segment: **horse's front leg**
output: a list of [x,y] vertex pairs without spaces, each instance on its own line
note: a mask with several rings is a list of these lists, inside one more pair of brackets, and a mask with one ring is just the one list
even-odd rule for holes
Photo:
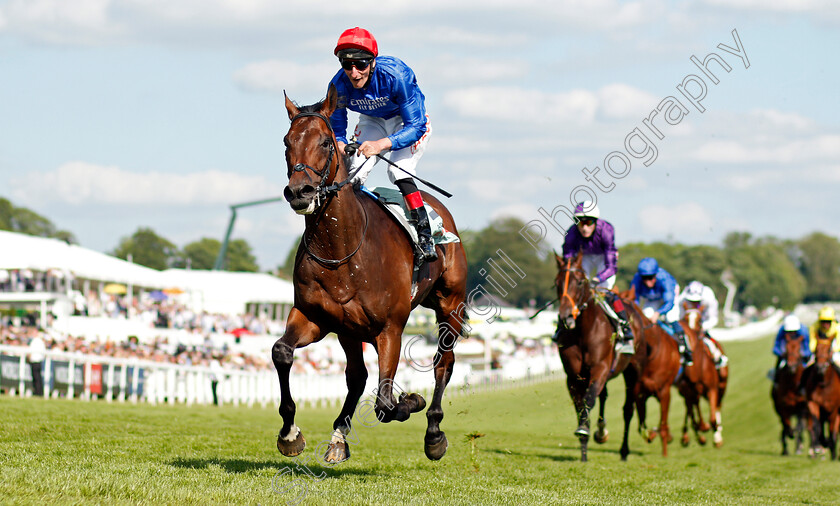
[[399,421],[408,420],[413,408],[418,409],[422,401],[422,406],[425,407],[425,402],[418,394],[402,395],[397,399],[394,395],[394,387],[400,388],[395,384],[394,379],[399,362],[401,342],[400,341],[402,330],[395,327],[385,329],[376,339],[378,352],[379,378],[375,408],[376,415],[379,420],[386,423],[394,420]]
[[583,397],[583,407],[579,413],[579,425],[575,433],[579,438],[581,445],[581,461],[587,461],[588,453],[588,443],[590,432],[590,412],[594,407],[596,400],[604,387],[607,371],[593,371],[593,378],[590,382]]
[[605,410],[608,393],[607,385],[604,386],[599,396],[599,409],[598,428],[594,436],[595,443],[602,444],[608,440],[609,433],[606,427],[605,414]]
[[334,431],[328,447],[324,456],[325,461],[333,464],[342,462],[350,458],[350,453],[347,435],[352,430],[351,419],[356,409],[358,402],[362,395],[367,381],[368,373],[363,359],[362,342],[339,334],[339,341],[345,353],[347,361],[345,373],[348,392],[342,409],[333,425]]
[[283,337],[277,340],[272,348],[272,359],[278,374],[281,393],[281,400],[279,408],[279,413],[283,419],[283,425],[278,435],[277,442],[277,448],[285,456],[294,457],[303,452],[306,443],[301,431],[294,423],[296,405],[291,394],[289,377],[294,358],[294,352],[296,348],[305,346],[324,337],[317,325],[308,320],[301,312],[293,308],[288,318],[286,331]]

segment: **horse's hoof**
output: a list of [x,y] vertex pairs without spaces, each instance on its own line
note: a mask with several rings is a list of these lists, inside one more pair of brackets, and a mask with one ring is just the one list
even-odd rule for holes
[[688,435],[689,434],[684,434],[681,439],[681,445],[684,447],[688,447],[690,443],[690,439]]
[[713,437],[713,441],[715,449],[716,448],[721,448],[723,444],[723,438],[721,434],[716,432]]
[[426,406],[426,402],[424,398],[420,395],[416,393],[407,394],[403,392],[399,398],[399,402],[407,405],[411,413],[421,412]]
[[698,435],[698,442],[700,445],[704,445],[708,442],[707,441],[706,437],[702,435]]
[[717,448],[721,448],[723,445],[723,440],[714,442],[714,447]]
[[580,426],[575,430],[574,435],[578,437],[578,438],[582,438],[589,437],[590,433],[589,428],[588,428],[584,426]]
[[595,442],[599,444],[603,444],[608,441],[609,434],[608,430],[604,429],[605,430],[599,430],[595,432],[594,438]]
[[448,447],[448,442],[445,435],[442,431],[440,437],[437,442],[432,443],[426,442],[424,448],[425,454],[429,460],[440,460],[445,454]]
[[702,432],[706,432],[710,430],[711,428],[709,424],[705,422],[702,422],[700,425],[698,430]]
[[645,439],[647,443],[650,443],[655,440],[656,436],[656,432],[653,430],[649,430],[647,436]]
[[301,431],[297,428],[297,435],[294,440],[289,441],[278,434],[277,443],[277,448],[279,452],[285,456],[294,457],[300,454],[304,451],[306,444],[305,438],[303,436]]
[[330,442],[329,446],[324,456],[325,462],[332,464],[337,464],[348,460],[350,457],[349,445],[345,442]]

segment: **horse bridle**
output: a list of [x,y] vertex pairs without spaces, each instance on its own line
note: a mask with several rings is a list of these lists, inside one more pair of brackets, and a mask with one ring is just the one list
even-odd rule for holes
[[[337,148],[334,131],[328,119],[323,115],[317,112],[300,112],[290,120],[290,129],[295,120],[305,117],[318,117],[326,124],[330,132],[330,141],[328,158],[324,166],[320,171],[309,165],[302,163],[297,163],[291,167],[291,172],[301,172],[309,170],[321,179],[316,189],[316,208],[320,207],[322,201],[336,194],[340,189],[351,181],[352,175],[338,183],[327,186],[327,181],[331,173],[332,160]],[[351,258],[360,248],[365,238],[369,220],[366,209],[362,206],[365,219],[365,223],[360,241],[353,251],[341,259],[328,259],[320,257],[310,250],[305,231],[301,238],[307,253],[316,260],[322,263],[330,265],[337,265]],[[335,173],[339,171],[337,165]],[[338,164],[338,158],[335,163]]]
[[[572,318],[576,320],[579,314],[588,307],[588,302],[593,296],[592,290],[589,290],[590,294],[588,298],[581,303],[580,307],[578,307],[578,303],[569,295],[568,290],[570,275],[571,272],[579,272],[584,274],[585,283],[589,284],[589,280],[586,274],[586,272],[581,269],[571,267],[571,260],[570,258],[565,270],[566,272],[563,287],[563,291],[560,296],[559,301],[562,301],[564,298],[569,300],[572,304]],[[556,286],[559,286],[559,283],[555,283]]]
[[[328,186],[326,184],[331,172],[332,160],[337,148],[334,131],[328,119],[318,112],[300,112],[290,120],[290,127],[295,120],[305,117],[316,117],[321,119],[329,129],[330,133],[330,141],[328,158],[324,166],[320,171],[309,165],[302,163],[298,163],[291,167],[291,172],[302,172],[308,169],[320,178],[316,196],[317,201],[316,206],[320,206],[321,199],[328,197],[336,193],[344,186],[350,182],[352,176],[338,183]],[[338,164],[337,158],[335,163]]]

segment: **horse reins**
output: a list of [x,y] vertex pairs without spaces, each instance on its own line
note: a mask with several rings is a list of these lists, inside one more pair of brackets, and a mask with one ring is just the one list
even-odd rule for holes
[[[322,179],[316,189],[316,207],[320,207],[321,201],[337,194],[340,189],[351,181],[352,175],[340,182],[327,186],[326,184],[331,172],[332,160],[337,148],[334,132],[328,118],[317,112],[300,112],[291,119],[290,124],[301,117],[318,117],[329,127],[330,135],[329,155],[323,169],[319,171],[312,166],[302,163],[298,163],[291,167],[292,172],[302,172],[308,169]],[[337,265],[347,260],[357,253],[364,241],[369,222],[369,217],[363,204],[362,208],[365,218],[365,223],[360,241],[353,251],[341,259],[328,259],[320,257],[310,250],[305,231],[302,238],[306,252],[317,261],[330,265]],[[337,165],[340,161],[336,158]],[[339,171],[337,166],[336,173]]]

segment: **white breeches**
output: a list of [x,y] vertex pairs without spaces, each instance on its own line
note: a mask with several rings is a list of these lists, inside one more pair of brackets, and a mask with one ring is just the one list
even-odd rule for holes
[[[416,166],[424,151],[432,132],[431,124],[427,115],[426,131],[420,140],[409,146],[390,152],[387,156],[390,161],[396,164],[406,172],[399,170],[388,164],[388,175],[391,182],[401,179],[405,179],[416,174]],[[403,128],[403,122],[400,116],[386,119],[369,116],[362,114],[354,132],[355,140],[360,144],[366,141],[375,141],[394,134]],[[380,159],[375,156],[366,159],[363,155],[356,154],[351,158],[350,174],[356,173],[352,180],[364,183],[375,165]]]

